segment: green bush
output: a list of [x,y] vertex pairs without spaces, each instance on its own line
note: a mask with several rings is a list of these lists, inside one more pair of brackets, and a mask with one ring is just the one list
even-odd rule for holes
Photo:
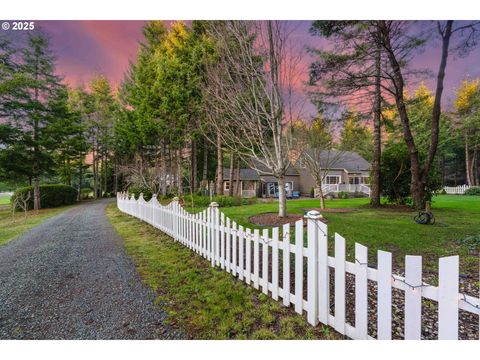
[[466,236],[462,238],[457,240],[458,243],[467,246],[469,252],[478,252],[480,249],[480,235],[473,235],[469,236]]
[[[217,202],[220,207],[232,207],[236,206],[249,205],[257,203],[257,198],[244,198],[233,196],[235,197],[226,196],[222,195],[218,196],[213,196],[212,201],[209,196],[205,196],[193,195],[193,207],[208,207],[211,202]],[[188,195],[184,195],[182,199],[186,207],[192,207],[192,196]]]
[[[389,202],[399,204],[412,204],[410,188],[411,179],[410,160],[407,147],[403,142],[399,143],[388,143],[382,153],[381,168],[381,191],[383,196],[387,197]],[[427,179],[425,195],[424,201],[430,201],[433,194],[442,188],[438,170],[435,166],[433,166]],[[421,161],[424,159],[425,155],[420,153]]]
[[480,187],[471,187],[465,191],[464,195],[467,195],[480,196]]
[[341,191],[338,194],[338,198],[341,199],[347,199],[349,198],[349,194],[347,192]]
[[81,198],[83,199],[87,199],[93,197],[93,190],[90,188],[82,188],[81,191]]
[[152,191],[146,188],[138,187],[130,187],[128,190],[128,192],[129,196],[134,195],[135,199],[138,199],[141,193],[143,193],[143,198],[147,201],[149,201],[151,198],[153,194]]
[[[75,203],[77,198],[77,191],[72,187],[66,185],[60,184],[51,184],[47,185],[40,185],[40,208],[49,208],[61,206],[68,205]],[[23,194],[26,197],[29,191],[31,193],[30,198],[28,202],[28,208],[33,210],[33,196],[34,190],[32,185],[27,187],[21,188],[15,191],[11,198],[11,202],[13,203],[16,197]]]

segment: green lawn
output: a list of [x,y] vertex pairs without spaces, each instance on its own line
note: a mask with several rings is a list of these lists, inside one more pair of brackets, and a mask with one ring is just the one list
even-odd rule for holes
[[10,196],[0,196],[0,205],[8,205],[10,202]]
[[331,329],[324,326],[310,327],[302,316],[295,313],[292,308],[287,308],[251,287],[249,287],[221,269],[211,267],[209,262],[156,229],[134,218],[121,213],[112,203],[107,209],[107,214],[114,227],[123,238],[126,252],[134,258],[136,266],[144,282],[157,293],[157,302],[169,313],[168,322],[174,326],[178,324],[189,337],[196,339],[335,339],[341,337]]
[[12,219],[10,208],[0,208],[0,246],[1,246],[14,239],[27,231],[43,222],[43,221],[72,207],[73,206],[65,206],[67,207],[62,207],[50,209],[41,209],[37,215],[33,211],[29,211],[25,222],[23,212],[17,212],[15,220]]
[[[369,247],[369,262],[376,264],[376,250],[383,250],[393,252],[395,265],[403,267],[405,255],[422,255],[424,259],[424,269],[432,271],[436,271],[438,264],[438,257],[452,255],[461,255],[461,272],[478,277],[478,255],[470,254],[467,246],[459,243],[458,240],[468,235],[480,235],[480,196],[439,195],[434,198],[432,204],[432,209],[436,218],[436,224],[431,226],[417,224],[412,220],[416,212],[412,210],[387,208],[373,209],[368,206],[369,199],[363,198],[326,200],[326,208],[348,208],[354,210],[349,213],[323,213],[328,220],[330,246],[333,250],[333,236],[336,231],[347,240],[347,256],[350,261],[354,260],[354,247],[355,241]],[[239,224],[253,228],[261,228],[250,223],[248,218],[253,215],[268,212],[278,212],[278,202],[271,202],[245,206],[221,208],[224,213]],[[287,209],[288,213],[303,214],[305,210],[319,207],[319,201],[313,199],[287,200]]]

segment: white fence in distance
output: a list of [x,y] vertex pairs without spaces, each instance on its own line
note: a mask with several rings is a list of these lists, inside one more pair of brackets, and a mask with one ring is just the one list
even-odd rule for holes
[[467,189],[468,190],[471,187],[467,185],[458,185],[460,186],[450,187],[444,187],[445,192],[448,194],[459,194],[463,195]]
[[[123,212],[140,219],[159,229],[222,269],[287,306],[292,305],[298,314],[306,313],[308,322],[314,326],[320,323],[332,326],[336,331],[353,339],[374,339],[368,332],[368,279],[377,283],[377,339],[392,339],[392,288],[404,291],[405,304],[404,339],[421,339],[422,321],[421,317],[422,297],[438,302],[438,339],[458,339],[459,309],[475,314],[480,315],[480,299],[459,292],[459,256],[439,258],[439,287],[422,283],[422,258],[418,256],[406,256],[404,277],[392,274],[392,254],[384,251],[377,251],[377,269],[368,266],[368,248],[360,244],[355,243],[355,263],[346,260],[346,241],[341,235],[335,234],[333,257],[328,254],[328,228],[313,212],[307,218],[306,247],[304,243],[304,225],[302,220],[297,221],[292,229],[288,224],[268,230],[254,230],[240,226],[219,211],[217,203],[213,203],[204,211],[194,214],[188,213],[176,199],[166,206],[160,205],[155,196],[147,203],[141,194],[138,200],[121,192],[117,196],[117,207]],[[355,275],[355,311],[354,326],[346,321],[346,273]],[[334,269],[334,295],[332,304],[330,294],[330,269]]]

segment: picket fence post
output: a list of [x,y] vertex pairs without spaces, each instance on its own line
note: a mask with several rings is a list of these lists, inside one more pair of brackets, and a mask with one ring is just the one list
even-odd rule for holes
[[315,326],[319,323],[318,314],[318,278],[319,274],[318,259],[318,233],[317,222],[320,218],[320,212],[312,210],[308,212],[306,216],[307,220],[307,247],[308,251],[307,266],[307,301],[308,305],[307,314],[307,319],[310,324]]
[[173,234],[174,239],[177,241],[179,240],[179,218],[180,220],[179,213],[179,199],[178,197],[174,197],[173,199],[172,214]]
[[212,201],[209,206],[210,208],[210,222],[209,226],[211,230],[210,231],[210,245],[211,261],[211,265],[213,268],[218,260],[219,234],[218,230],[219,224],[218,203]]
[[458,307],[459,273],[459,256],[451,256],[449,257],[444,257],[439,259],[439,284],[438,288],[439,292],[438,301],[438,336],[439,340],[458,340],[458,323],[459,311]]

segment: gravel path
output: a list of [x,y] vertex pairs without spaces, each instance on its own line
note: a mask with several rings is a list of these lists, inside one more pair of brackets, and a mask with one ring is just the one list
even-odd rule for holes
[[183,337],[181,333],[163,324],[167,314],[152,303],[154,295],[141,281],[132,260],[124,253],[121,239],[110,224],[104,212],[106,205],[113,200],[102,200],[81,205],[49,219],[19,238],[0,248],[0,339],[177,339]]

